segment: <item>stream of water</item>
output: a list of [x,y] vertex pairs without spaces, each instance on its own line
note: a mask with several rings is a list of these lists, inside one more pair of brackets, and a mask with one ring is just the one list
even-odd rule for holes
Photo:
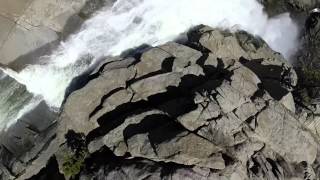
[[142,44],[148,44],[154,46],[164,43],[173,39],[195,25],[204,24],[214,27],[218,27],[232,30],[241,29],[260,36],[275,50],[282,53],[287,58],[296,51],[297,46],[298,28],[287,13],[270,19],[263,10],[263,6],[255,0],[142,0],[119,0],[111,7],[107,7],[98,12],[85,22],[80,29],[66,40],[60,44],[58,48],[49,56],[40,57],[38,64],[28,66],[20,72],[16,72],[10,69],[3,69],[4,73],[0,80],[0,130],[6,128],[17,120],[21,114],[27,112],[38,104],[43,98],[50,107],[57,109],[60,107],[64,99],[66,89],[74,77],[78,76],[89,68],[99,59],[108,56],[118,55],[122,52],[127,49],[136,47]]

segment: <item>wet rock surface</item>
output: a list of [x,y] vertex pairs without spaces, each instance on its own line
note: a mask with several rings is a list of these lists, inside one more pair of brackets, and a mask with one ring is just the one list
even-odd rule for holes
[[156,47],[152,47],[132,57],[127,57],[104,61],[90,76],[90,81],[82,88],[72,93],[65,104],[57,125],[56,136],[42,154],[47,156],[48,163],[46,167],[41,155],[32,162],[39,165],[37,171],[32,170],[35,166],[25,169],[29,176],[21,174],[17,179],[29,178],[33,179],[50,178],[45,172],[53,170],[58,178],[63,176],[67,179],[226,179],[301,179],[308,177],[315,180],[319,175],[318,136],[306,127],[297,114],[292,92],[298,81],[296,73],[281,55],[272,51],[263,41],[244,32],[234,33],[199,25],[188,33],[188,40],[184,45],[172,42]]
[[21,70],[27,64],[32,64],[37,63],[39,57],[50,54],[51,50],[55,48],[61,39],[66,39],[69,35],[77,30],[85,20],[102,7],[110,7],[114,2],[114,0],[0,0],[1,7],[0,8],[0,63],[7,65],[16,70]]
[[[30,111],[21,115],[20,114],[19,110],[23,111],[26,107],[33,103],[32,102],[33,95],[27,91],[25,86],[21,85],[12,78],[8,76],[0,70],[1,74],[1,81],[0,86],[1,98],[8,98],[4,100],[5,104],[1,104],[4,111],[1,112],[3,123],[15,123],[6,127],[1,126],[0,139],[0,179],[11,179],[24,172],[24,171],[30,164],[33,160],[37,158],[39,154],[45,149],[49,142],[54,138],[56,131],[56,122],[57,114],[48,107],[44,101],[40,101],[32,106],[30,106]],[[6,91],[2,89],[7,87],[12,87]],[[15,122],[11,121],[16,120]]]

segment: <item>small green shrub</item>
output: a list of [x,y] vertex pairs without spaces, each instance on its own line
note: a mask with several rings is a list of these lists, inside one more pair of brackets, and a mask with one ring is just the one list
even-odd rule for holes
[[63,161],[63,170],[64,174],[68,177],[73,177],[78,174],[79,174],[82,168],[84,167],[85,163],[85,158],[87,157],[88,153],[86,150],[82,150],[82,151],[77,153],[69,152],[65,154]]
[[89,153],[86,145],[85,136],[82,134],[77,133],[73,131],[67,131],[69,132],[65,135],[67,148],[66,149],[65,153],[63,156],[63,162],[62,166],[63,170],[65,176],[73,178],[75,176],[80,173],[81,169],[85,166],[85,160]]

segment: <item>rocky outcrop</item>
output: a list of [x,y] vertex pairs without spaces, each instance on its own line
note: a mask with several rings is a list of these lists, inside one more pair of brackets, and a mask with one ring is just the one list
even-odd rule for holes
[[[295,89],[294,93],[294,98],[298,106],[297,111],[300,117],[300,121],[310,130],[316,135],[320,129],[319,121],[320,85],[320,73],[319,69],[320,65],[319,56],[320,55],[318,50],[320,46],[319,29],[320,31],[319,14],[317,13],[309,13],[305,13],[304,19],[304,23],[305,27],[301,33],[300,45],[301,43],[300,49],[297,53],[293,60],[295,62],[294,66],[299,78],[298,86]],[[319,7],[319,1],[302,1],[299,3],[307,3],[309,8],[314,8]]]
[[[266,6],[266,10],[269,15],[278,14],[282,12],[291,11],[291,15],[298,24],[300,24],[301,33],[300,38],[300,47],[298,51],[291,61],[293,62],[295,69],[299,77],[299,82],[293,93],[293,97],[296,103],[296,111],[299,116],[299,120],[310,130],[315,134],[319,134],[320,127],[319,122],[320,117],[319,113],[320,93],[320,70],[319,72],[320,64],[319,57],[320,39],[319,35],[320,25],[320,18],[319,13],[310,11],[320,7],[319,1],[315,0],[292,0],[286,1],[260,0]],[[294,107],[288,104],[288,107]],[[288,96],[285,98],[293,98]]]
[[0,63],[8,65],[15,69],[19,69],[27,64],[34,63],[40,56],[48,54],[52,48],[56,46],[61,39],[66,38],[69,34],[73,32],[94,12],[100,8],[105,6],[109,6],[115,1],[113,0],[61,0],[1,0],[0,15]]
[[259,0],[265,7],[265,9],[270,16],[273,16],[290,11],[294,13],[304,13],[309,11],[319,5],[319,1],[317,0]]
[[[54,137],[56,132],[56,122],[57,114],[51,111],[44,101],[37,101],[32,94],[27,91],[25,86],[17,82],[12,78],[4,73],[0,69],[0,89],[1,105],[1,115],[0,119],[2,123],[0,133],[0,179],[11,179],[23,173],[25,169],[29,166],[33,159],[37,159],[39,154],[44,150]],[[27,114],[22,112],[27,109],[30,109]]]
[[[59,118],[42,102],[10,128],[8,132],[0,135],[0,179],[47,179],[79,179],[83,180],[94,179],[229,179],[233,180],[246,179],[320,179],[320,161],[318,153],[320,124],[319,85],[320,80],[318,51],[319,43],[318,31],[320,26],[318,24],[302,36],[303,49],[297,55],[297,65],[294,70],[280,54],[272,51],[262,39],[242,31],[233,33],[224,30],[203,26],[196,27],[187,33],[188,40],[182,43],[170,42],[157,47],[151,47],[142,52],[120,57],[106,59],[90,74],[88,83],[82,88],[74,92],[67,98]],[[53,4],[51,0],[0,1],[0,55],[1,63],[6,64],[19,57],[26,61],[30,51],[36,50],[35,55],[45,53],[57,40],[70,32],[100,7],[112,4],[114,0],[82,0],[70,1],[60,0]],[[314,0],[261,0],[270,16],[289,11],[300,14],[304,22],[306,12],[319,4]],[[19,67],[19,61],[10,65]],[[35,60],[32,54],[28,59]],[[4,77],[0,70],[0,78]],[[26,92],[24,87],[20,90]]]
[[53,143],[60,146],[54,155],[56,166],[66,178],[91,179],[111,179],[123,177],[125,179],[179,179],[183,178],[198,179],[299,179],[307,178],[314,179],[319,176],[318,163],[318,144],[317,135],[308,130],[300,121],[300,117],[295,113],[296,109],[292,94],[293,89],[297,84],[297,74],[281,55],[271,50],[264,41],[245,32],[233,33],[200,25],[188,33],[188,41],[184,44],[170,42],[157,47],[153,47],[132,56],[104,61],[90,76],[90,80],[87,85],[71,94],[65,104],[58,123],[57,136]]
[[[319,140],[317,119],[295,102],[296,96],[295,88],[298,83],[297,75],[292,66],[278,53],[271,50],[264,41],[243,31],[232,32],[200,25],[186,33],[188,38],[184,43],[170,42],[157,47],[151,47],[123,57],[109,58],[101,62],[88,78],[88,83],[74,92],[67,98],[58,119],[49,111],[44,103],[40,103],[34,110],[20,119],[4,137],[0,151],[0,179],[47,179],[164,179],[316,179],[320,176],[319,161]],[[313,110],[313,115],[318,115],[320,111]]]

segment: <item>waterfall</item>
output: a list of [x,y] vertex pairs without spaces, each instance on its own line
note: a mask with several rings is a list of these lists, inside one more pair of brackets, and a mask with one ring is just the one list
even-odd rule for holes
[[0,70],[0,132],[7,128],[15,122],[14,120],[17,119],[30,110],[40,103],[41,99],[42,98],[36,97],[34,97],[31,93],[27,92],[26,88],[24,85],[20,84],[12,78],[7,75],[3,74]]
[[[271,19],[264,13],[262,4],[255,0],[178,0],[174,1],[170,0],[118,0],[112,7],[103,9],[95,14],[93,17],[86,21],[78,31],[63,42],[59,46],[50,56],[40,57],[38,65],[30,65],[18,73],[9,69],[4,69],[5,73],[12,77],[20,83],[26,86],[26,89],[37,97],[41,97],[52,107],[59,108],[64,98],[65,91],[72,79],[82,73],[94,64],[97,60],[107,56],[115,56],[127,49],[136,47],[142,44],[148,44],[154,46],[164,43],[173,39],[193,26],[201,24],[233,30],[242,29],[247,31],[253,34],[261,36],[273,49],[282,53],[285,57],[289,57],[295,51],[297,44],[298,29],[295,23],[291,19],[289,14],[283,14],[277,17]],[[16,99],[11,100],[6,98],[0,98],[0,105],[5,104],[4,108],[19,109],[23,108],[19,105],[13,105],[12,101],[16,101]],[[18,104],[25,103],[30,104],[38,102],[27,96],[19,100]],[[6,85],[1,91],[5,92],[17,85]],[[6,111],[1,105],[0,114]],[[0,96],[8,96],[1,93]],[[1,118],[0,121],[6,121]]]

